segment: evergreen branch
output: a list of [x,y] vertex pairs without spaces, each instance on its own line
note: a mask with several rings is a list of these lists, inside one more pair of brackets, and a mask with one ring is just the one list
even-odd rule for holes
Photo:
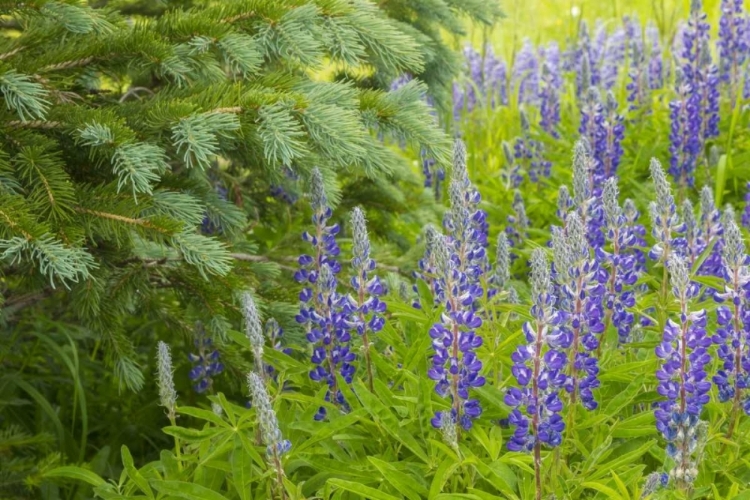
[[172,129],[172,138],[179,154],[182,153],[185,164],[188,168],[198,167],[204,169],[209,166],[211,158],[217,154],[219,150],[218,137],[228,137],[230,132],[238,130],[241,122],[231,113],[210,112],[201,114],[194,114],[179,121]]
[[130,185],[135,199],[137,193],[152,194],[152,183],[159,181],[160,177],[169,167],[166,161],[166,154],[161,148],[155,145],[146,143],[135,143],[133,144],[123,144],[116,149],[113,159],[113,171],[118,177],[117,188],[118,192],[126,185]]
[[45,98],[48,93],[41,84],[35,82],[27,75],[18,73],[14,70],[9,70],[0,76],[0,91],[3,95],[5,99],[7,108],[16,112],[23,123],[29,118],[43,120],[47,112],[48,107],[50,103]]
[[198,271],[204,279],[208,279],[207,273],[222,276],[226,275],[231,269],[229,255],[224,245],[217,239],[206,237],[186,229],[186,230],[173,236],[172,239],[173,245],[180,250],[186,262],[196,267]]
[[48,121],[42,120],[24,121],[13,120],[5,123],[5,126],[11,128],[18,128],[41,129],[51,129],[63,127],[62,123],[58,121]]
[[52,144],[46,144],[42,146],[25,147],[13,158],[13,162],[28,192],[27,199],[40,208],[41,212],[59,220],[67,218],[76,198],[75,190],[70,178],[64,167],[64,162],[58,151],[51,152]]
[[75,208],[76,211],[82,214],[92,215],[101,218],[115,221],[130,225],[143,227],[149,229],[154,230],[163,234],[169,235],[171,232],[157,225],[153,224],[150,220],[146,219],[129,217],[117,214],[84,208],[79,206]]
[[275,165],[279,161],[284,165],[291,165],[292,161],[307,154],[307,150],[303,141],[305,134],[301,124],[293,117],[290,103],[279,102],[261,107],[258,114],[260,122],[258,134],[263,142],[263,150],[266,160]]
[[218,42],[218,46],[222,51],[233,72],[238,73],[246,77],[257,72],[263,60],[256,46],[258,42],[252,37],[242,33],[230,33]]
[[0,60],[4,60],[9,58],[25,49],[21,46],[18,47],[9,51],[5,53],[0,54]]

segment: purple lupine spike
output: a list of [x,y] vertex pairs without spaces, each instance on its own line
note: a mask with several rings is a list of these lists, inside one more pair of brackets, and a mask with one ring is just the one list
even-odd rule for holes
[[561,308],[565,310],[566,319],[560,326],[561,331],[571,339],[567,355],[569,372],[564,388],[571,396],[571,403],[575,404],[579,397],[585,409],[592,410],[598,406],[592,391],[599,386],[598,375],[598,362],[594,354],[599,344],[598,336],[604,331],[604,315],[602,302],[605,290],[603,283],[606,279],[606,273],[593,256],[586,237],[586,226],[575,211],[567,215],[565,231],[560,230],[553,233],[553,248],[556,277],[561,295]]
[[558,71],[552,64],[545,60],[542,65],[539,100],[540,104],[540,127],[548,133],[554,138],[559,138],[559,133],[557,129],[560,121],[560,99],[559,88],[556,81],[559,75],[554,72]]
[[750,229],[750,182],[748,182],[745,187],[744,202],[743,213],[742,211],[741,222],[742,226],[746,228],[746,229]]
[[601,247],[604,243],[604,235],[602,231],[604,221],[601,206],[601,191],[600,184],[603,176],[599,173],[601,171],[598,163],[592,154],[591,145],[585,137],[581,137],[575,144],[573,152],[573,186],[574,194],[573,198],[575,209],[587,229],[586,235],[590,245],[595,249]]
[[483,77],[484,85],[482,89],[485,97],[485,100],[493,110],[497,106],[508,104],[508,80],[507,67],[504,61],[495,55],[491,45],[487,44],[485,50],[483,69]]
[[512,71],[512,87],[514,92],[517,93],[518,104],[536,104],[539,93],[539,84],[540,68],[538,59],[533,46],[529,40],[525,40],[520,51],[516,55]]
[[525,111],[520,111],[521,129],[521,135],[517,137],[514,144],[515,158],[519,167],[524,166],[529,178],[533,182],[539,182],[540,178],[545,177],[549,177],[551,173],[551,163],[544,157],[545,149],[543,143],[536,139],[532,136],[530,124]]
[[587,24],[585,21],[581,23],[579,37],[576,50],[573,53],[573,64],[576,75],[576,94],[579,99],[585,98],[589,88],[598,85],[600,80],[596,48],[590,37]]
[[660,33],[658,28],[650,19],[645,30],[645,34],[648,45],[648,78],[649,88],[653,90],[662,88],[664,82],[663,59]]
[[552,447],[560,446],[565,425],[560,413],[563,407],[559,392],[566,380],[565,371],[567,360],[562,350],[570,345],[570,334],[559,327],[565,320],[565,314],[555,308],[556,298],[553,294],[550,270],[544,251],[540,248],[535,248],[531,256],[532,320],[522,325],[526,343],[519,346],[512,356],[513,364],[511,371],[520,387],[509,387],[504,397],[504,402],[513,409],[509,417],[509,423],[516,428],[508,443],[509,451],[533,451],[537,482],[541,473],[540,453],[542,444]]
[[370,244],[364,212],[358,206],[352,211],[351,219],[353,246],[351,263],[354,274],[350,283],[356,296],[350,297],[349,302],[355,305],[355,309],[350,317],[350,326],[362,339],[367,375],[368,387],[373,391],[373,373],[370,353],[371,339],[368,334],[374,334],[382,330],[385,325],[385,320],[383,316],[386,310],[386,303],[378,298],[384,294],[384,288],[378,277],[374,272],[376,264],[375,260],[370,257]]
[[634,50],[638,50],[643,54],[644,45],[644,41],[642,33],[642,29],[640,21],[637,15],[631,16],[623,16],[623,26],[625,37],[625,43],[628,54],[628,58],[632,61],[634,58]]
[[659,261],[666,266],[672,255],[672,249],[676,235],[683,230],[678,217],[676,206],[669,182],[660,163],[656,158],[652,158],[650,164],[650,173],[655,187],[656,199],[649,204],[649,213],[652,224],[652,235],[656,242],[649,252],[649,258]]
[[[442,237],[437,228],[431,224],[428,224],[425,229],[424,238],[425,244],[424,255],[418,262],[418,266],[419,270],[414,272],[414,277],[422,280],[428,285],[434,301],[433,306],[437,305],[442,292],[441,284],[439,279],[437,279],[437,272],[435,258],[435,246],[439,237]],[[418,298],[412,304],[414,308],[420,309],[423,307]],[[415,283],[412,290],[418,295],[418,288]]]
[[711,383],[707,378],[705,367],[711,359],[707,349],[712,343],[706,332],[706,310],[691,311],[690,302],[699,292],[700,286],[691,282],[687,263],[679,255],[672,255],[668,262],[673,293],[679,305],[680,313],[678,322],[668,319],[664,329],[663,340],[655,349],[657,357],[663,360],[661,368],[657,372],[657,393],[667,399],[656,404],[655,415],[657,428],[667,442],[667,454],[676,464],[669,474],[680,488],[690,488],[697,475],[697,456],[698,429],[702,408],[708,402]]
[[635,271],[640,274],[646,271],[646,257],[645,253],[642,249],[647,248],[646,235],[646,228],[639,222],[640,213],[632,199],[626,199],[623,205],[623,211],[626,220],[625,225],[625,229],[632,240],[632,244],[628,253],[635,256]]
[[581,109],[581,121],[579,129],[581,136],[585,138],[590,148],[590,153],[594,163],[594,167],[592,172],[593,178],[592,190],[599,188],[604,178],[604,165],[602,161],[606,153],[607,145],[607,132],[604,127],[605,121],[605,114],[604,109],[598,89],[594,87],[590,87],[587,92],[586,98]]
[[724,233],[723,225],[721,221],[721,212],[716,208],[712,191],[710,187],[704,186],[701,191],[700,196],[700,214],[699,221],[701,236],[705,242],[706,247],[713,246],[710,255],[706,257],[698,271],[698,275],[704,275],[723,276],[722,254],[724,242],[722,237]]
[[506,187],[511,188],[517,188],[523,180],[523,177],[521,173],[521,162],[516,160],[516,156],[525,157],[525,144],[522,138],[516,138],[515,147],[515,153],[507,141],[503,141],[502,145],[503,153],[505,160],[505,167],[502,174]]
[[523,197],[519,191],[515,191],[512,206],[514,214],[507,217],[508,224],[505,230],[511,246],[517,248],[521,246],[528,236],[529,221],[527,217]]
[[701,124],[701,138],[703,141],[702,146],[706,139],[719,136],[719,79],[718,68],[711,61],[711,56],[707,41],[703,40],[704,47],[701,52],[702,58],[702,62],[700,66],[700,74],[701,106],[703,113]]
[[435,352],[428,375],[436,384],[435,392],[442,397],[450,397],[452,408],[448,411],[438,411],[431,421],[434,428],[443,428],[447,425],[460,426],[467,430],[471,428],[474,420],[480,416],[482,411],[479,401],[470,397],[470,388],[485,385],[485,378],[479,374],[482,368],[482,362],[476,357],[474,350],[482,345],[482,338],[475,333],[482,323],[481,317],[473,311],[472,303],[483,294],[482,289],[477,285],[470,285],[468,275],[461,270],[460,261],[454,242],[449,237],[438,235],[433,248],[437,278],[441,283],[439,300],[446,307],[438,323],[434,324],[429,333],[432,340],[432,346]]
[[619,192],[616,178],[611,178],[606,181],[602,197],[606,223],[606,238],[612,251],[606,252],[603,248],[597,249],[597,259],[610,268],[606,288],[606,308],[611,311],[612,324],[617,328],[619,344],[625,344],[631,340],[631,333],[636,316],[628,310],[635,306],[636,296],[634,287],[639,277],[639,270],[637,266],[637,256],[633,251],[636,244],[636,234],[629,230],[628,223],[628,216],[619,205]]
[[196,353],[189,353],[188,358],[193,366],[189,372],[188,376],[193,383],[193,389],[200,394],[208,392],[212,392],[214,377],[220,374],[224,371],[224,366],[221,361],[219,351],[214,347],[212,339],[207,335],[202,323],[198,321],[195,326],[195,335],[193,342],[196,349]]
[[602,172],[603,176],[602,183],[608,179],[615,176],[624,152],[622,145],[624,137],[624,119],[622,115],[618,113],[618,101],[610,91],[606,99],[604,121],[602,125],[605,134],[604,149],[602,156],[599,161],[603,166]]
[[461,140],[457,140],[454,146],[453,167],[449,190],[451,203],[451,210],[445,215],[444,226],[455,247],[460,258],[459,267],[461,272],[466,275],[471,285],[478,285],[481,276],[489,270],[489,263],[487,255],[489,225],[486,212],[478,207],[481,201],[481,195],[471,182],[468,175],[466,163],[466,149],[464,144]]
[[719,24],[719,38],[717,45],[720,56],[719,71],[721,81],[730,86],[730,98],[733,103],[741,78],[741,70],[747,56],[748,48],[745,31],[747,22],[743,4],[743,0],[721,0],[721,16]]
[[602,58],[601,75],[601,85],[603,89],[608,90],[612,89],[616,85],[619,69],[624,65],[626,57],[627,39],[625,29],[619,28],[612,33],[607,39]]
[[748,290],[750,286],[750,272],[745,244],[739,228],[732,214],[727,218],[724,249],[722,253],[723,275],[725,283],[723,292],[715,294],[716,301],[726,303],[717,309],[717,316],[719,327],[712,339],[719,347],[717,353],[722,362],[721,368],[712,379],[719,391],[719,401],[733,401],[728,439],[734,430],[740,408],[750,416],[750,395],[747,390],[750,386],[750,357],[747,350],[748,334],[750,323],[750,311],[747,306]]
[[[311,360],[315,366],[308,374],[313,381],[325,381],[329,387],[324,399],[343,409],[348,408],[336,378],[337,371],[347,383],[351,383],[354,373],[354,353],[349,350],[349,317],[356,309],[356,304],[338,293],[337,275],[341,269],[338,259],[340,251],[335,238],[340,230],[339,224],[327,225],[333,213],[327,202],[321,171],[316,168],[313,172],[311,186],[312,221],[315,229],[314,233],[304,232],[302,236],[313,248],[313,255],[301,255],[298,261],[300,267],[294,276],[296,281],[304,286],[300,294],[300,311],[296,318],[306,331],[306,338],[314,345]],[[326,415],[326,408],[320,407],[314,418],[322,421]]]
[[669,172],[678,184],[682,186],[692,185],[694,181],[694,174],[702,147],[701,132],[702,123],[700,110],[701,102],[701,96],[699,92],[694,91],[694,85],[684,80],[683,71],[678,67],[677,72],[677,98],[669,103],[671,124],[670,133],[670,161]]

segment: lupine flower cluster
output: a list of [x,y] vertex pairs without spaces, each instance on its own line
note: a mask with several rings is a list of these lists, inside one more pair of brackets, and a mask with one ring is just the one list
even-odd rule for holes
[[[312,178],[311,203],[313,211],[312,221],[315,228],[314,233],[305,232],[302,238],[313,246],[313,255],[302,255],[299,259],[300,268],[295,274],[295,280],[305,286],[300,293],[300,312],[295,319],[305,328],[307,340],[313,344],[313,353],[311,359],[316,366],[310,373],[310,378],[315,381],[325,381],[329,388],[324,399],[340,407],[346,408],[346,402],[337,385],[336,373],[340,374],[347,383],[351,382],[354,372],[353,362],[355,357],[349,348],[350,337],[349,326],[349,318],[351,311],[348,302],[337,291],[337,275],[342,267],[337,260],[340,250],[335,238],[340,230],[339,224],[327,225],[333,211],[328,205],[320,171],[315,168]],[[326,409],[322,406],[314,417],[317,421],[326,417]]]
[[[437,304],[442,290],[440,281],[437,277],[437,273],[434,250],[438,240],[442,236],[436,227],[431,224],[426,226],[424,234],[425,248],[423,257],[418,262],[419,270],[414,272],[414,277],[421,279],[429,286],[432,296]],[[420,310],[423,306],[416,298],[412,306]],[[416,283],[412,288],[415,293],[419,293]]]
[[[507,188],[518,188],[523,180],[523,176],[521,173],[521,163],[516,160],[516,152],[511,149],[512,147],[507,141],[503,141],[502,146],[503,154],[505,161],[505,168],[502,175],[505,184]],[[513,147],[515,150],[515,145],[518,145],[522,138],[517,138]]]
[[748,182],[745,187],[744,202],[744,206],[741,217],[741,223],[744,228],[750,229],[750,182]]
[[606,239],[612,251],[608,252],[601,248],[597,249],[597,257],[600,262],[610,268],[606,286],[606,298],[605,305],[611,313],[611,319],[618,332],[619,343],[623,344],[629,341],[636,315],[629,310],[635,306],[636,295],[633,288],[639,277],[636,254],[632,251],[637,242],[637,236],[628,225],[628,219],[624,211],[619,205],[619,191],[616,178],[611,178],[606,181],[602,196],[606,225]]
[[657,403],[655,412],[657,427],[667,442],[667,454],[676,463],[670,472],[670,477],[682,488],[689,488],[697,476],[697,465],[694,452],[698,446],[700,413],[703,407],[709,400],[710,382],[704,367],[711,361],[707,349],[711,344],[711,338],[706,335],[706,314],[705,310],[691,311],[690,300],[699,293],[699,286],[691,282],[686,261],[678,255],[672,255],[668,262],[673,293],[679,305],[680,313],[678,323],[669,318],[664,329],[663,340],[656,348],[656,355],[664,362],[657,372],[658,385],[657,392],[666,399]]
[[479,373],[483,365],[476,356],[474,350],[482,345],[482,338],[474,333],[482,324],[482,318],[475,311],[474,302],[484,294],[479,279],[488,270],[487,251],[487,229],[486,214],[478,208],[479,194],[470,182],[466,169],[465,146],[458,140],[454,150],[454,166],[450,189],[451,199],[451,210],[446,215],[445,226],[449,236],[437,235],[431,250],[440,286],[440,301],[445,307],[441,320],[430,329],[434,354],[428,375],[436,384],[436,392],[443,397],[449,396],[451,401],[451,411],[438,411],[432,421],[433,427],[442,428],[446,425],[458,425],[467,430],[471,428],[473,420],[482,415],[479,401],[470,397],[469,388],[483,386],[486,380]]
[[196,332],[194,340],[194,345],[197,352],[188,354],[189,361],[193,364],[193,368],[189,371],[189,377],[193,384],[194,390],[198,393],[204,393],[211,390],[213,383],[213,378],[223,372],[225,366],[221,363],[219,351],[213,347],[213,342],[211,338],[207,336],[205,330],[199,322],[196,326]]
[[259,314],[254,300],[249,292],[245,292],[242,297],[242,301],[246,335],[250,343],[256,368],[257,373],[264,374],[265,372],[263,360],[264,345],[265,341]]
[[730,86],[730,99],[733,101],[737,91],[737,87],[741,79],[742,68],[748,53],[748,44],[746,39],[747,21],[742,0],[721,0],[721,17],[719,23],[719,39],[717,43],[720,56],[719,71],[721,80]]
[[[544,147],[542,143],[532,137],[530,124],[526,115],[523,111],[520,113],[521,123],[521,135],[516,138],[514,145],[514,156],[515,160],[513,164],[517,169],[521,164],[532,182],[538,182],[541,177],[550,177],[552,163],[544,158]],[[515,180],[519,179],[520,175],[516,174]],[[520,181],[513,183],[516,187]]]
[[529,225],[529,221],[527,217],[523,197],[519,191],[515,191],[512,206],[515,215],[510,215],[506,218],[508,223],[505,231],[508,237],[508,240],[511,246],[518,247],[522,245],[527,236]]
[[506,292],[506,302],[513,304],[519,303],[518,294],[514,287],[509,283],[511,276],[510,268],[511,264],[510,244],[508,240],[507,235],[503,232],[498,233],[496,248],[496,256],[494,272],[490,278],[491,286],[487,293],[489,298],[493,297],[501,293]]
[[565,312],[564,321],[560,326],[561,334],[570,338],[563,343],[569,345],[567,360],[569,375],[566,379],[564,387],[571,396],[571,402],[575,403],[578,397],[585,408],[593,411],[597,406],[592,390],[600,386],[597,376],[599,371],[597,359],[594,354],[599,344],[598,336],[604,331],[604,315],[602,303],[605,290],[603,283],[607,275],[601,271],[598,261],[593,258],[591,250],[586,238],[586,229],[583,222],[575,211],[566,216],[566,229],[553,232],[553,245],[555,270],[560,292],[560,309]]
[[385,321],[382,315],[386,310],[386,304],[378,298],[384,293],[384,289],[378,277],[373,274],[376,264],[375,260],[370,257],[370,243],[364,213],[359,206],[352,211],[351,218],[353,245],[351,262],[354,275],[350,282],[356,296],[348,296],[349,308],[352,313],[349,317],[349,327],[354,329],[362,338],[368,380],[371,390],[373,377],[370,356],[370,340],[367,333],[376,333],[383,329]]
[[744,239],[736,222],[731,218],[727,221],[724,239],[724,247],[722,252],[723,276],[725,283],[724,291],[715,293],[716,300],[723,303],[717,310],[717,318],[719,327],[713,337],[713,342],[720,346],[717,353],[722,362],[722,367],[713,378],[719,392],[719,399],[723,402],[732,400],[734,404],[733,413],[741,406],[745,413],[750,415],[750,395],[747,391],[750,386],[750,355],[748,348],[750,325],[750,310],[747,306],[748,291],[750,291],[750,272]]
[[700,216],[699,220],[701,235],[707,246],[713,245],[710,255],[706,258],[698,271],[698,274],[705,275],[722,276],[723,265],[722,262],[723,237],[724,232],[723,225],[721,221],[721,213],[715,205],[713,193],[709,186],[704,186],[701,191],[700,196]]
[[[597,161],[591,156],[590,145],[585,138],[581,138],[574,146],[573,157],[573,203],[575,210],[587,229],[586,236],[593,249],[601,247],[604,243],[604,236],[602,230],[604,220],[601,205],[600,189],[596,187],[597,178],[596,171]],[[560,209],[560,200],[558,200],[558,212]]]
[[507,445],[511,451],[535,451],[535,467],[539,467],[539,451],[542,445],[555,447],[561,444],[565,424],[560,414],[563,408],[559,393],[566,382],[565,368],[567,360],[563,350],[570,346],[570,335],[560,328],[566,316],[555,308],[556,298],[553,293],[549,267],[544,251],[538,248],[533,251],[531,259],[532,314],[534,320],[524,323],[523,328],[526,343],[519,346],[512,356],[513,365],[511,370],[519,386],[508,389],[504,397],[505,403],[512,408],[508,422],[516,428]]
[[518,104],[537,104],[539,96],[539,87],[540,65],[538,56],[532,44],[529,40],[525,40],[520,50],[516,55],[512,72],[513,91],[517,94]]
[[164,407],[170,421],[174,422],[176,415],[175,409],[176,405],[177,394],[174,386],[172,360],[170,350],[168,345],[162,341],[159,340],[157,354],[157,382],[160,400],[160,405]]
[[247,377],[247,382],[254,409],[255,408],[261,434],[262,441],[266,446],[267,456],[274,468],[280,468],[280,457],[291,449],[291,442],[284,439],[279,427],[277,416],[271,405],[270,398],[265,384],[263,378],[254,372],[250,372]]
[[[283,346],[281,340],[284,332],[278,322],[275,318],[270,318],[265,322],[264,331],[265,335],[273,349],[288,355],[292,354],[292,349]],[[268,375],[273,375],[275,371],[274,367],[269,364],[265,366],[265,370]]]
[[478,106],[485,105],[493,108],[499,105],[504,105],[508,103],[507,67],[504,61],[496,57],[490,45],[486,45],[483,55],[470,46],[466,46],[464,50],[465,66],[466,73],[463,79],[453,83],[453,100],[454,120],[459,122],[463,112],[470,112]]
[[671,187],[660,162],[652,157],[650,164],[650,173],[655,186],[656,200],[650,203],[649,210],[652,226],[652,235],[656,242],[649,252],[650,259],[660,261],[666,266],[672,255],[673,239],[684,229],[678,218],[675,201],[671,191]]
[[645,36],[650,49],[650,54],[648,60],[648,79],[649,85],[652,90],[663,88],[664,76],[664,68],[660,33],[658,27],[650,20],[646,27]]

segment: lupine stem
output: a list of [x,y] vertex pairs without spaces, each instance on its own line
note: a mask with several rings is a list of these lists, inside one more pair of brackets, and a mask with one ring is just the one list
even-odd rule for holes
[[539,399],[539,389],[538,382],[541,366],[541,356],[544,326],[542,322],[538,321],[537,323],[534,358],[532,382],[532,398],[534,402],[535,410],[532,419],[532,432],[535,438],[534,447],[534,464],[536,492],[536,500],[541,500],[542,496],[541,469],[541,442],[538,438],[539,416],[540,408]]
[[[181,447],[179,439],[175,434],[174,438],[175,444],[175,456],[177,461],[178,471],[182,471],[181,454]],[[169,419],[172,426],[176,426],[176,416],[169,415]]]
[[[363,325],[365,325],[362,337],[366,367],[368,388],[370,392],[374,392],[373,379],[374,381],[370,352],[370,344],[367,332],[366,323],[364,313],[360,312],[360,319]],[[365,301],[365,280],[363,276],[360,276],[360,282],[358,291],[359,295],[358,297],[359,301],[358,305],[360,310]]]

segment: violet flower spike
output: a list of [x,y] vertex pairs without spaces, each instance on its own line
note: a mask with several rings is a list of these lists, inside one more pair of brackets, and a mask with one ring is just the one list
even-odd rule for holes
[[730,87],[730,101],[734,102],[738,85],[741,79],[741,70],[746,59],[748,51],[748,46],[746,38],[747,23],[743,0],[721,0],[721,15],[719,23],[719,39],[717,43],[720,60],[719,66],[720,80]]
[[382,330],[385,324],[384,314],[386,310],[386,304],[378,298],[384,293],[384,288],[375,272],[376,261],[370,257],[370,243],[364,213],[361,208],[357,207],[352,211],[351,218],[353,244],[351,265],[354,275],[350,282],[356,297],[350,297],[349,302],[353,304],[355,309],[350,317],[350,325],[353,329],[362,339],[367,375],[368,387],[373,391],[373,371],[370,356],[371,340],[368,334],[374,334]]
[[543,249],[535,248],[531,257],[532,315],[534,319],[524,324],[523,329],[526,343],[519,346],[512,356],[513,365],[511,371],[519,386],[508,388],[503,401],[513,409],[509,416],[509,424],[516,428],[508,443],[508,450],[533,452],[537,497],[541,495],[541,446],[557,447],[561,444],[565,424],[561,415],[563,403],[559,395],[560,388],[565,384],[566,355],[561,351],[569,346],[570,336],[559,328],[566,316],[555,308],[556,298],[553,293],[549,266]]
[[732,407],[729,428],[726,436],[729,440],[735,430],[741,409],[750,416],[750,395],[747,390],[750,386],[750,357],[748,353],[748,333],[750,325],[750,311],[748,307],[748,290],[750,290],[750,272],[745,244],[739,227],[733,217],[728,217],[725,224],[724,247],[722,252],[723,274],[725,285],[723,292],[715,294],[716,300],[725,304],[717,308],[718,327],[712,341],[719,346],[717,353],[722,362],[721,367],[713,378],[713,382],[717,385],[720,402],[732,401]]
[[649,207],[652,225],[652,234],[656,242],[649,253],[650,259],[660,261],[666,266],[671,256],[674,233],[681,232],[682,228],[677,215],[676,207],[670,184],[660,163],[656,158],[652,158],[650,164],[651,177],[654,183],[656,195]]
[[700,415],[703,407],[708,402],[711,383],[707,378],[705,367],[711,361],[707,349],[712,340],[706,335],[706,314],[704,310],[690,311],[690,301],[699,291],[699,286],[691,282],[686,261],[677,255],[671,255],[669,262],[669,267],[672,290],[680,308],[679,323],[669,319],[665,327],[662,342],[656,348],[656,356],[663,360],[662,366],[657,372],[658,385],[657,392],[666,399],[657,403],[655,414],[657,428],[667,442],[666,452],[676,465],[670,472],[670,477],[680,489],[690,489],[697,475],[696,451],[698,440]]
[[195,335],[193,342],[197,352],[188,354],[188,358],[193,366],[189,372],[188,375],[193,385],[193,389],[200,394],[208,392],[212,392],[214,377],[220,374],[224,371],[224,366],[220,359],[220,353],[213,345],[212,339],[208,336],[201,322],[196,322],[195,329]]
[[571,403],[575,404],[579,397],[585,409],[592,410],[598,407],[592,391],[600,385],[597,376],[599,371],[598,362],[594,354],[600,344],[598,337],[604,330],[604,315],[602,302],[605,291],[603,283],[606,279],[606,274],[591,254],[591,249],[586,238],[586,228],[576,212],[572,212],[567,218],[566,231],[553,236],[553,246],[555,257],[556,278],[560,286],[561,302],[566,312],[566,320],[560,328],[571,338],[567,356],[569,371],[564,387],[571,396]]
[[[313,255],[301,255],[298,261],[300,267],[294,276],[296,281],[304,286],[299,295],[300,303],[300,311],[295,320],[306,330],[306,338],[314,345],[311,360],[316,366],[308,374],[313,381],[326,381],[328,388],[325,399],[344,410],[349,409],[339,388],[335,373],[339,373],[347,383],[351,383],[354,372],[354,353],[349,350],[349,317],[357,308],[348,298],[338,293],[336,276],[342,269],[337,259],[340,252],[335,236],[340,232],[339,224],[327,225],[333,213],[327,202],[321,171],[316,168],[313,172],[311,186],[311,205],[313,212],[312,220],[315,230],[313,234],[304,231],[302,238],[313,246]],[[326,415],[326,409],[321,406],[314,420],[323,420]]]
[[532,44],[529,40],[525,40],[521,49],[516,55],[512,72],[512,87],[517,94],[518,104],[536,104],[538,99],[539,91],[540,64]]

